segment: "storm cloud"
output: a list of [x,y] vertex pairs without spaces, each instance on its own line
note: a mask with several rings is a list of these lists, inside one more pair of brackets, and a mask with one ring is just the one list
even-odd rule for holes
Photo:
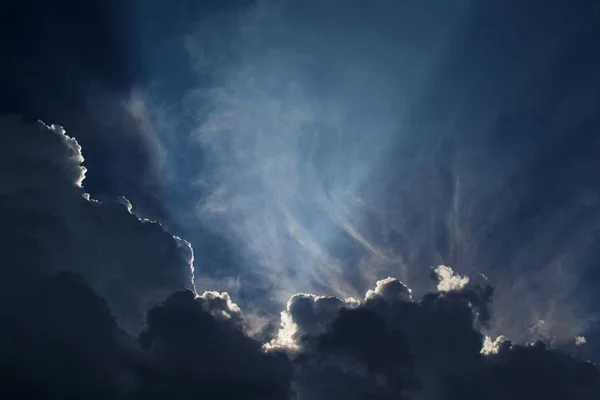
[[9,299],[12,293],[62,271],[68,271],[81,274],[100,295],[106,298],[120,323],[132,332],[141,329],[146,310],[175,290],[192,286],[192,249],[187,242],[166,232],[159,223],[140,219],[132,213],[132,205],[124,198],[103,202],[95,201],[83,188],[86,169],[83,165],[82,149],[74,138],[69,137],[61,126],[25,122],[17,116],[3,116],[0,120],[1,185],[0,189],[1,235],[4,244],[3,263],[6,267],[2,281],[2,296]]

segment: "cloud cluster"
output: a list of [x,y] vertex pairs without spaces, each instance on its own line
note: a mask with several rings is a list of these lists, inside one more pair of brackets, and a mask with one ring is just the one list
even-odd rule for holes
[[[378,282],[374,291],[369,291],[365,301],[357,307],[343,309],[329,321],[325,330],[296,337],[295,350],[298,354],[301,398],[328,398],[352,382],[348,389],[348,398],[401,398],[406,395],[439,398],[447,379],[467,376],[475,371],[481,355],[483,337],[479,329],[486,323],[485,314],[492,293],[488,288],[474,287],[462,291],[431,293],[417,301],[409,296],[409,290],[400,281],[390,278]],[[298,320],[298,326],[308,325],[306,321]],[[362,390],[352,388],[356,383]],[[292,313],[292,320],[296,321],[296,315]],[[312,381],[321,383],[313,386]],[[294,310],[293,304],[287,308]]]
[[[539,342],[531,345],[516,345],[504,339],[497,341],[493,352],[482,352],[485,341],[480,329],[486,322],[480,318],[481,310],[490,299],[490,289],[473,286],[456,291],[431,293],[420,299],[372,294],[367,300],[346,302],[334,298],[300,295],[290,299],[288,311],[292,323],[299,325],[291,345],[265,349],[264,344],[247,336],[243,328],[243,311],[236,309],[239,319],[221,317],[233,309],[227,301],[214,301],[215,293],[198,296],[190,291],[178,291],[148,311],[145,329],[136,341],[118,327],[107,303],[90,289],[82,278],[70,273],[60,273],[21,295],[11,314],[2,316],[3,329],[0,335],[0,388],[7,398],[176,399],[332,399],[421,399],[434,400],[530,398],[592,400],[600,396],[600,372],[593,364]],[[379,293],[399,292],[398,281],[387,279],[378,284]]]
[[141,219],[132,213],[132,205],[124,198],[109,202],[96,202],[83,188],[85,173],[81,146],[59,126],[37,123],[27,124],[17,117],[0,117],[0,154],[2,159],[0,197],[2,252],[0,359],[2,398],[85,398],[96,399],[131,398],[193,398],[201,394],[210,397],[272,399],[288,398],[291,367],[287,358],[274,352],[266,354],[261,350],[262,344],[246,336],[240,310],[227,293],[206,292],[198,297],[192,289],[193,251],[187,242],[165,231],[158,223]]
[[[61,273],[55,277],[43,280],[29,291],[25,290],[13,303],[12,313],[0,316],[3,328],[0,334],[0,393],[3,398],[57,398],[127,399],[169,398],[178,399],[208,398],[239,399],[289,399],[292,366],[285,355],[274,352],[266,353],[261,350],[261,343],[246,336],[238,322],[213,317],[207,309],[207,300],[189,291],[176,292],[159,305],[148,311],[145,329],[137,340],[133,339],[118,326],[106,302],[92,291],[80,276],[69,273]],[[213,303],[209,308],[216,312],[218,307]],[[228,308],[223,304],[222,313]]]
[[[174,293],[161,305],[148,311],[147,327],[140,337],[141,346],[148,351],[152,362],[156,367],[160,378],[167,378],[166,390],[170,397],[177,397],[179,389],[195,395],[209,398],[288,399],[292,370],[291,365],[285,355],[274,352],[264,353],[261,349],[261,343],[246,336],[237,320],[226,320],[214,316],[206,309],[207,301],[205,297],[197,297],[190,291]],[[154,383],[150,379],[147,384],[162,386],[166,383],[160,380]],[[223,303],[220,312],[225,313],[227,308]],[[217,307],[213,304],[208,307],[215,311]],[[161,389],[152,387],[152,392]]]
[[[436,293],[430,293],[417,300],[404,296],[386,296],[389,292],[406,293],[398,290],[399,282],[389,278],[377,284],[379,295],[375,291],[360,305],[340,310],[324,331],[295,336],[294,346],[290,346],[296,370],[294,386],[300,399],[323,399],[334,398],[357,399],[497,399],[505,398],[526,399],[541,397],[551,399],[575,398],[580,399],[591,399],[600,394],[600,373],[593,364],[550,348],[542,342],[529,345],[516,345],[501,337],[493,343],[482,334],[489,319],[487,311],[492,299],[492,288],[472,285],[452,291],[441,290]],[[307,326],[307,321],[298,319],[298,326]]]
[[0,147],[2,154],[1,228],[4,254],[0,317],[0,386],[3,398],[176,399],[210,398],[229,399],[417,399],[430,400],[529,398],[592,400],[600,397],[600,373],[594,365],[548,344],[518,345],[502,338],[494,341],[486,336],[494,290],[457,274],[448,266],[435,269],[439,291],[417,296],[403,283],[391,277],[379,281],[361,300],[303,294],[292,295],[281,315],[281,330],[272,338],[258,340],[249,336],[247,317],[227,293],[208,292],[198,295],[190,287],[191,248],[154,223],[136,218],[127,200],[99,204],[83,191],[82,148],[59,127],[24,123],[15,117],[2,117]]
[[306,335],[317,335],[323,333],[331,322],[335,319],[337,315],[342,308],[353,308],[358,306],[359,302],[352,298],[342,300],[336,297],[332,297],[318,296],[310,294],[296,294],[288,301],[286,310],[281,313],[281,325],[278,334],[271,342],[266,345],[266,349],[279,348],[296,351],[300,348],[299,341]]

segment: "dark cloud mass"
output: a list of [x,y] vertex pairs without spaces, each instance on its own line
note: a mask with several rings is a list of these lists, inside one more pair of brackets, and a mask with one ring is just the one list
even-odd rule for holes
[[11,310],[3,310],[1,318],[3,328],[0,337],[1,366],[0,381],[3,398],[11,399],[76,398],[107,399],[131,389],[134,383],[132,365],[135,355],[125,333],[119,330],[106,302],[92,291],[79,276],[68,273],[61,273],[55,277],[39,280],[33,284],[20,287],[20,292],[11,296]]
[[[235,319],[220,319],[211,315],[210,310],[215,310],[214,304],[202,297],[194,298],[192,291],[174,293],[160,306],[149,310],[147,320],[147,328],[139,338],[143,348],[148,349],[152,360],[157,366],[160,376],[170,380],[166,390],[171,391],[170,397],[177,397],[179,390],[183,391],[183,398],[187,398],[187,393],[208,398],[270,399],[288,399],[291,373],[291,364],[284,354],[261,352],[261,343],[247,337]],[[228,310],[224,306],[221,311]]]
[[[537,398],[560,399],[568,398],[591,399],[600,394],[600,374],[593,364],[549,348],[542,342],[524,346],[505,341],[491,350],[484,347],[484,336],[481,332],[488,320],[485,310],[492,294],[492,289],[474,285],[457,291],[432,293],[417,301],[404,298],[391,298],[373,294],[357,308],[342,308],[323,333],[298,337],[294,357],[296,369],[295,382],[300,398],[305,399],[345,398],[350,399],[494,399],[508,398],[525,399]],[[389,280],[379,287],[397,287],[397,281]],[[297,318],[292,311],[292,321]]]
[[169,293],[180,288],[191,286],[191,274],[192,250],[186,242],[169,234],[157,223],[140,219],[131,213],[131,205],[127,200],[100,202],[94,200],[83,190],[82,183],[86,172],[80,147],[76,140],[67,136],[62,128],[38,123],[26,124],[19,117],[3,116],[0,120],[0,144],[2,184],[0,202],[1,224],[1,236],[6,245],[3,249],[7,278],[2,280],[2,296],[9,295],[14,290],[20,290],[37,279],[51,276],[60,271],[79,272],[100,295],[106,298],[120,323],[130,331],[141,329],[144,314],[148,307],[160,301]]

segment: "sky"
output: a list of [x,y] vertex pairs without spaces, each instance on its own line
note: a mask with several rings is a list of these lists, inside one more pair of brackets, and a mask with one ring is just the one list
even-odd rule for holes
[[0,17],[0,224],[1,274],[0,388],[4,398],[217,399],[595,399],[600,397],[600,275],[596,260],[600,257],[600,158],[600,3],[592,1],[529,0],[518,2],[451,0],[327,0],[133,1],[26,0],[7,4]]

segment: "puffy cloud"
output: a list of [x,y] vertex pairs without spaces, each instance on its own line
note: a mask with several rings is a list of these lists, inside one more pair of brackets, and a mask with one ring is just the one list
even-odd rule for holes
[[[246,336],[240,326],[232,320],[213,317],[206,307],[206,298],[196,297],[190,290],[173,294],[165,302],[149,311],[147,319],[147,327],[140,337],[141,345],[150,352],[153,364],[158,368],[160,377],[167,377],[167,392],[161,392],[162,381],[155,383],[147,381],[145,390],[157,391],[172,398],[178,398],[179,390],[188,391],[192,394],[209,398],[258,399],[284,399],[288,396],[291,373],[291,366],[285,355],[275,352],[265,353],[261,348],[261,343]],[[227,305],[221,301],[222,311],[227,310]],[[213,303],[211,311],[215,312],[217,303]]]
[[490,336],[486,336],[484,340],[483,346],[481,352],[481,353],[485,355],[496,354],[500,351],[502,347],[510,343],[506,337],[500,336],[493,340]]
[[459,290],[463,289],[469,282],[469,277],[465,276],[461,276],[455,273],[452,268],[448,266],[441,265],[434,269],[439,281],[437,286],[437,290],[443,292]]
[[[420,299],[397,296],[376,296],[375,293],[407,293],[406,290],[398,292],[399,282],[393,279],[380,281],[363,303],[353,308],[341,308],[323,333],[311,335],[305,332],[303,340],[297,342],[299,349],[295,356],[295,387],[300,399],[324,399],[331,398],[364,399],[370,398],[455,399],[537,398],[534,393],[543,393],[542,398],[563,398],[592,399],[599,395],[600,376],[595,366],[568,354],[539,344],[532,346],[516,346],[502,336],[494,340],[481,334],[489,318],[487,310],[491,303],[492,289],[472,284],[459,289],[426,294]],[[543,382],[555,376],[562,377],[547,385]],[[507,386],[500,391],[504,396],[497,395],[496,386]]]
[[141,219],[131,213],[132,205],[126,199],[117,199],[112,202],[99,202],[92,199],[82,186],[86,170],[82,165],[83,159],[82,150],[75,139],[67,136],[64,129],[54,125],[48,126],[41,123],[27,124],[17,117],[3,116],[0,120],[0,217],[3,222],[0,227],[0,237],[4,245],[3,258],[2,296],[9,297],[33,279],[51,276],[62,270],[80,273],[100,295],[106,298],[122,326],[133,332],[141,328],[145,311],[175,290],[191,286],[192,251],[188,243],[168,233],[157,223]]
[[213,291],[207,291],[198,297],[201,300],[204,307],[213,317],[223,319],[239,319],[241,311],[238,305],[234,303],[228,293],[224,292],[221,293]]
[[586,344],[587,342],[586,338],[583,336],[578,336],[576,337],[575,338],[575,344],[579,346],[582,345]]
[[368,290],[365,297],[366,300],[381,298],[389,302],[408,301],[412,299],[411,290],[401,282],[394,278],[388,277],[387,279],[376,281],[376,286],[374,290]]
[[337,316],[339,311],[343,308],[353,308],[358,306],[359,302],[352,298],[342,300],[336,297],[332,297],[318,296],[310,294],[296,294],[288,301],[286,310],[281,313],[281,327],[275,339],[268,344],[266,348],[284,348],[290,350],[299,350],[302,338],[307,335],[315,336],[325,332],[326,328]]

